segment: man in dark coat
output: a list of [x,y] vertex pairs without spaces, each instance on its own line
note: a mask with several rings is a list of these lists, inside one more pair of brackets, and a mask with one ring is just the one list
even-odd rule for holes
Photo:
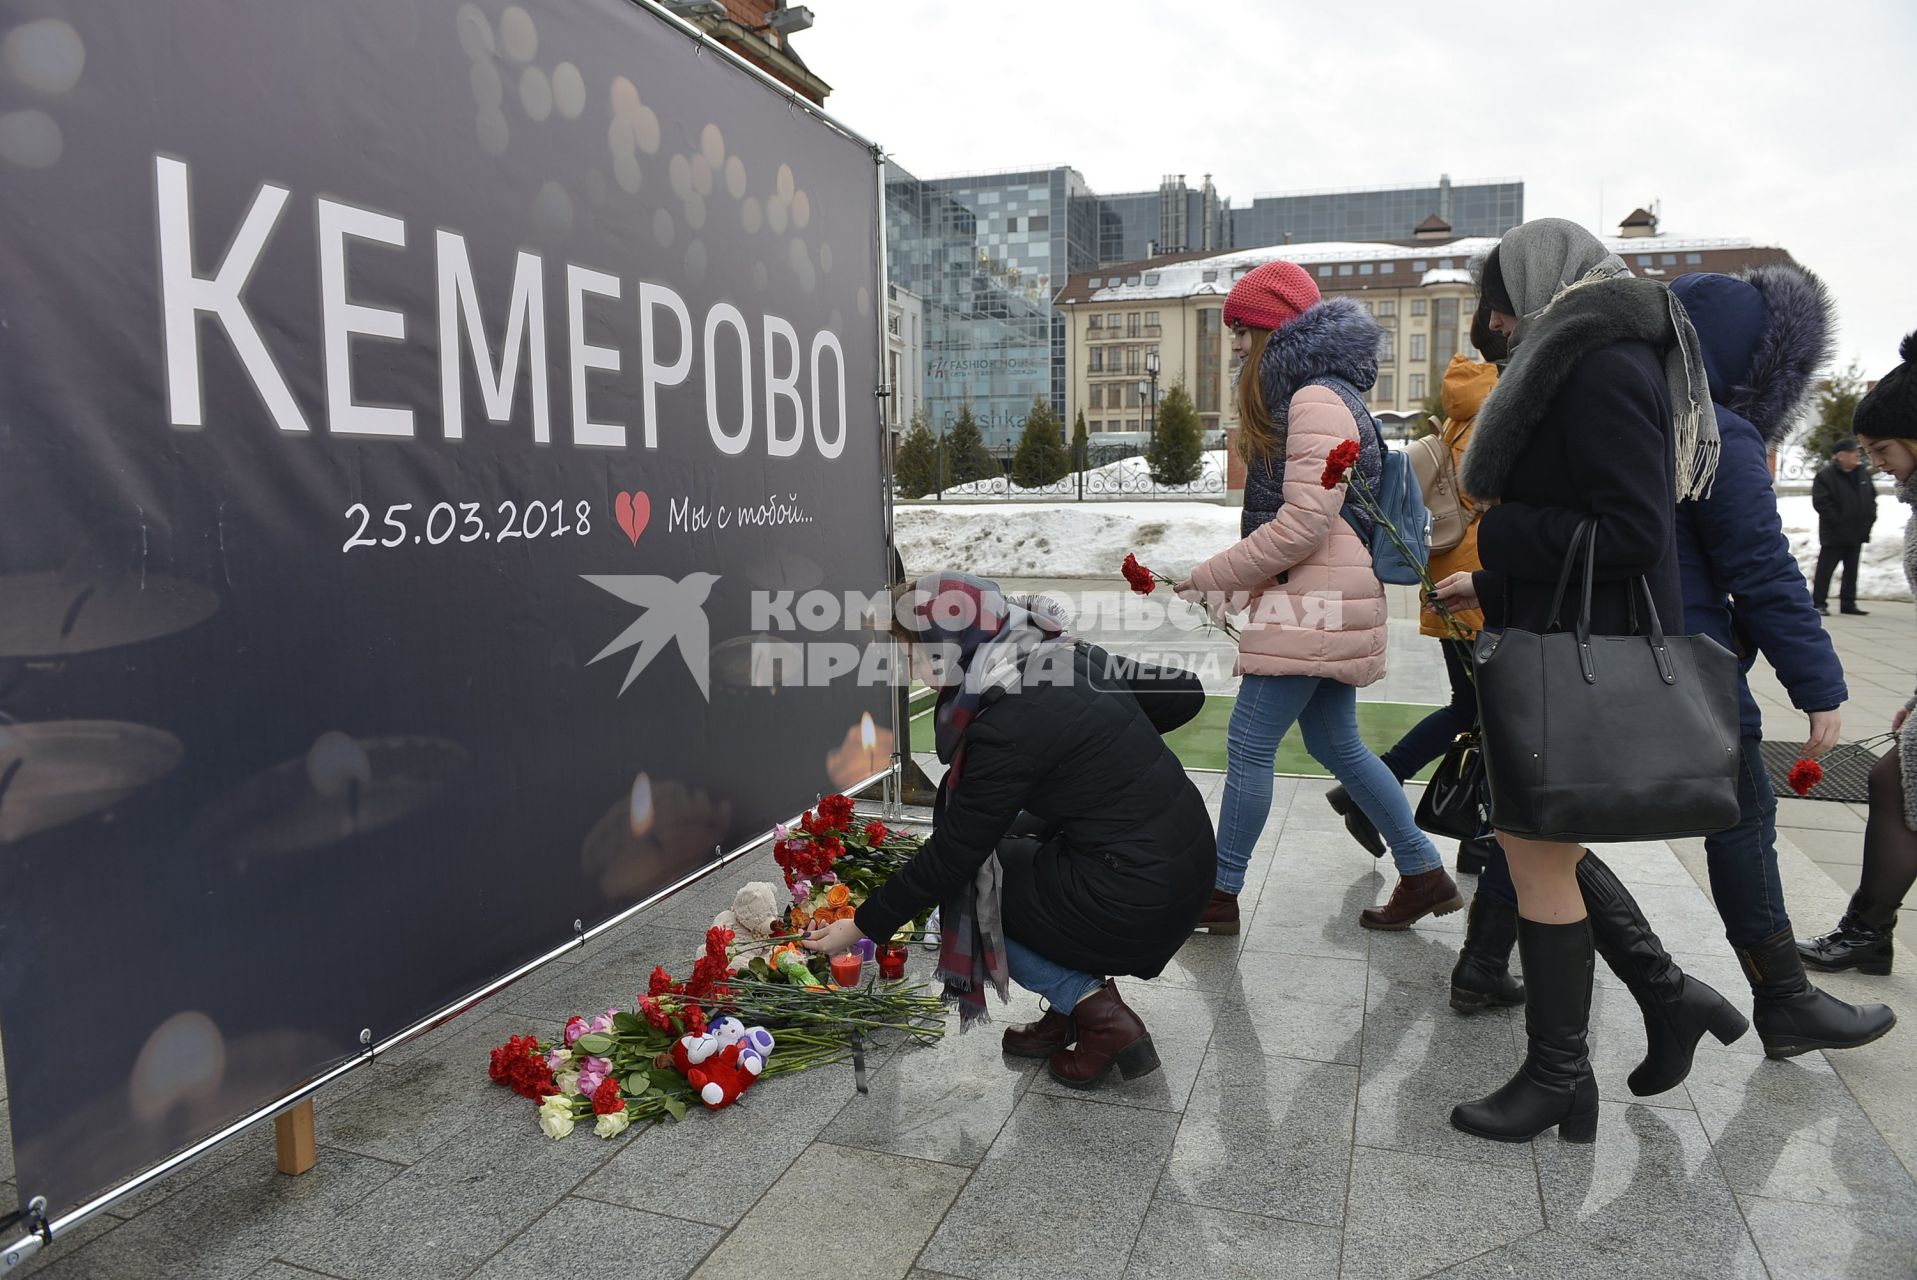
[[1841,613],[1863,617],[1867,612],[1856,605],[1856,590],[1862,547],[1868,542],[1876,516],[1876,494],[1868,471],[1862,465],[1861,453],[1855,440],[1842,440],[1833,447],[1833,461],[1817,473],[1812,490],[1813,505],[1819,517],[1820,550],[1815,572],[1814,599],[1818,613],[1828,615],[1828,591],[1833,574],[1841,562],[1844,574],[1840,590]]

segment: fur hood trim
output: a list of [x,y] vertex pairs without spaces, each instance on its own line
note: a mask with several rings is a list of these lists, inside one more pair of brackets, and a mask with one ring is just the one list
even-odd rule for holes
[[1381,329],[1368,311],[1351,299],[1335,298],[1313,305],[1292,322],[1271,333],[1260,366],[1261,387],[1267,407],[1276,420],[1283,421],[1295,392],[1313,379],[1329,375],[1346,381],[1362,394],[1376,383]]
[[[1669,289],[1657,282],[1627,276],[1591,281],[1566,290],[1546,310],[1528,322],[1528,330],[1482,408],[1458,478],[1464,491],[1483,498],[1502,498],[1507,478],[1560,388],[1581,360],[1591,353],[1620,341],[1642,340],[1668,353],[1680,342]],[[1710,411],[1700,362],[1694,380],[1704,413]],[[1710,446],[1716,448],[1715,418],[1710,424]],[[1709,467],[1715,470],[1714,452]]]
[[1796,422],[1810,396],[1816,373],[1828,363],[1836,344],[1832,325],[1834,303],[1828,289],[1816,275],[1793,263],[1754,267],[1740,275],[1761,294],[1765,310],[1764,328],[1745,379],[1718,398],[1724,406],[1754,424],[1767,444],[1778,445]]

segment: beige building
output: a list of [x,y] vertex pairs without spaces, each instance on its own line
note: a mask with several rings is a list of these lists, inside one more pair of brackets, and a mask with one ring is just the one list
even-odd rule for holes
[[[1372,313],[1382,327],[1379,376],[1368,397],[1375,413],[1415,418],[1456,352],[1470,352],[1469,326],[1477,301],[1470,268],[1497,243],[1491,238],[1453,238],[1445,224],[1433,217],[1419,228],[1415,239],[1400,242],[1301,244],[1213,254],[1184,254],[1110,266],[1071,277],[1055,302],[1067,319],[1067,422],[1082,410],[1091,433],[1147,432],[1151,422],[1149,364],[1157,357],[1159,400],[1174,382],[1185,382],[1207,432],[1233,426],[1231,340],[1222,320],[1224,299],[1239,276],[1268,261],[1285,258],[1309,269],[1326,297],[1351,297]],[[1607,243],[1638,273],[1661,279],[1698,271],[1726,272],[1790,258],[1784,250],[1743,241],[1647,234],[1641,221]]]

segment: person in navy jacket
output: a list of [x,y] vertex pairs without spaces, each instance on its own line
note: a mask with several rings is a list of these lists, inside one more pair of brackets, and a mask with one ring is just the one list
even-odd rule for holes
[[[1832,346],[1830,297],[1815,275],[1792,263],[1753,268],[1741,275],[1698,274],[1681,277],[1671,285],[1698,332],[1724,449],[1714,487],[1705,498],[1680,506],[1677,534],[1687,631],[1711,636],[1739,655],[1746,672],[1761,653],[1810,725],[1805,755],[1819,756],[1840,741],[1839,707],[1848,698],[1842,668],[1782,529],[1766,454],[1792,427]],[[1742,754],[1739,824],[1705,839],[1713,898],[1752,987],[1756,1030],[1771,1056],[1865,1044],[1888,1032],[1896,1016],[1884,1005],[1852,1006],[1814,988],[1806,977],[1785,908],[1775,845],[1776,800],[1760,755],[1761,715],[1747,680],[1740,682]]]
[[[1738,655],[1746,673],[1762,653],[1810,725],[1805,754],[1819,756],[1839,743],[1839,708],[1848,697],[1842,669],[1784,534],[1768,465],[1768,449],[1787,434],[1831,348],[1831,303],[1823,284],[1802,267],[1788,264],[1755,268],[1740,276],[1693,273],[1670,285],[1696,329],[1714,403],[1723,451],[1709,494],[1678,505],[1676,539],[1686,632],[1709,635]],[[1814,987],[1807,979],[1784,904],[1775,844],[1776,800],[1760,754],[1761,714],[1746,680],[1740,681],[1740,821],[1705,840],[1714,901],[1753,990],[1753,1021],[1769,1057],[1869,1044],[1893,1027],[1896,1017],[1885,1005],[1852,1006]],[[1467,934],[1453,982],[1453,1006],[1464,1011],[1498,1001],[1476,974],[1507,982],[1508,947],[1495,932],[1473,928]],[[1492,858],[1480,891],[1515,902],[1502,859]]]

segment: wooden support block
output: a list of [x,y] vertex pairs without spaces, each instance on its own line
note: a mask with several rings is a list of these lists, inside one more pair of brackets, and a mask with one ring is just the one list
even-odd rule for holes
[[289,1175],[300,1175],[313,1168],[317,1160],[315,1125],[313,1102],[310,1098],[275,1118],[275,1128],[277,1152],[277,1166],[280,1172]]

